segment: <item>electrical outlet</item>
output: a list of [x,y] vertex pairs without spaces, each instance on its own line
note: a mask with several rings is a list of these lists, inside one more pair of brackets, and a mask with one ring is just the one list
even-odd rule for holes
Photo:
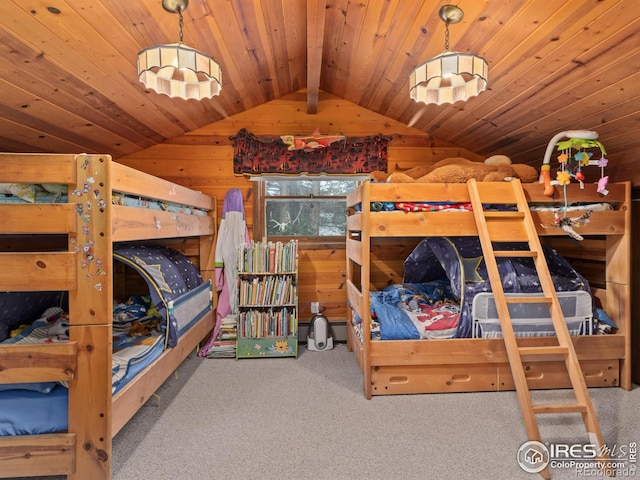
[[310,310],[312,314],[315,314],[319,313],[319,302],[311,302],[310,306]]

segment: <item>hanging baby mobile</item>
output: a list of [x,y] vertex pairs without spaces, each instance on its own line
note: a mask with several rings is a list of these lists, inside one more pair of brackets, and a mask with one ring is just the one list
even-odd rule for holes
[[[583,240],[582,236],[574,230],[589,222],[592,210],[588,210],[578,217],[569,217],[566,213],[570,210],[567,192],[567,187],[572,181],[576,181],[580,184],[580,188],[584,188],[585,175],[583,171],[586,167],[597,166],[600,170],[600,177],[597,183],[597,192],[604,196],[608,194],[607,186],[609,177],[605,175],[605,168],[608,162],[605,149],[601,142],[597,140],[598,136],[597,132],[582,130],[561,132],[552,138],[547,147],[543,164],[541,168],[541,178],[545,186],[544,194],[551,197],[555,191],[555,186],[561,186],[564,191],[564,208],[555,211],[555,221],[553,227],[560,228],[576,240]],[[550,160],[555,146],[560,154],[557,156],[558,164],[555,180],[551,180],[551,171]],[[566,137],[568,140],[560,140]]]

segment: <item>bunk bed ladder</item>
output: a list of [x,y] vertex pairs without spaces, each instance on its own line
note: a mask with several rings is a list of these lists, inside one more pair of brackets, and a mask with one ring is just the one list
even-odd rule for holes
[[[505,190],[511,198],[504,198],[504,203],[517,205],[517,211],[504,212],[484,211],[482,197],[495,194],[496,183],[479,183],[472,179],[467,183],[484,258],[501,326],[507,354],[529,441],[542,442],[536,414],[580,413],[591,443],[598,449],[598,453],[603,453],[604,440],[570,334],[567,328],[561,308],[523,188],[519,180],[508,182],[511,187]],[[533,404],[523,364],[523,356],[529,361],[535,361],[537,355],[540,360],[563,357],[575,398],[575,403]],[[548,305],[558,344],[533,347],[519,347],[511,321],[508,304],[521,302],[544,303]],[[504,292],[497,264],[496,257],[528,257],[533,259],[541,284],[542,296],[528,296],[508,297]],[[494,250],[493,241],[508,241],[504,235],[513,235],[513,238],[524,239],[528,242],[529,250],[522,251]],[[551,478],[548,465],[539,472],[542,477]],[[606,462],[608,458],[598,458]]]

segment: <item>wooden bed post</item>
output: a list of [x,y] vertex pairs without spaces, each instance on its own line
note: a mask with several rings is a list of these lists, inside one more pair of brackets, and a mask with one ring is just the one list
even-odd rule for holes
[[[76,184],[69,187],[69,202],[76,204],[76,233],[69,235],[69,250],[76,253],[77,289],[69,291],[70,330],[70,340],[78,343],[78,367],[76,380],[69,382],[69,432],[76,434],[76,472],[67,478],[81,480],[107,480],[111,478],[112,433],[111,404],[111,360],[112,339],[113,284],[111,280],[113,268],[113,252],[109,229],[111,224],[109,204],[111,200],[112,191],[110,181],[111,158],[107,155],[79,155],[77,159],[77,173]],[[94,252],[100,252],[100,257],[94,256]]]
[[[370,311],[369,300],[370,258],[371,236],[369,219],[370,207],[370,181],[365,181],[358,188],[347,195],[347,232],[346,247],[347,295],[351,308],[348,318],[347,333],[348,348],[355,353],[358,362],[363,374],[363,387],[366,398],[370,399],[372,395],[370,336],[371,329],[365,313]],[[360,315],[361,321],[361,339],[357,336],[353,321],[356,316],[354,311]],[[359,275],[356,271],[355,264],[359,266]],[[360,208],[360,213],[356,214],[358,208]]]
[[608,314],[618,322],[619,333],[623,334],[625,339],[624,350],[624,358],[620,359],[620,386],[626,390],[631,390],[632,386],[631,337],[631,233],[631,182],[625,182],[625,201],[621,208],[624,213],[625,221],[624,233],[620,235],[606,235],[606,309]]
[[200,271],[204,281],[211,280],[214,287],[213,290],[215,293],[215,250],[217,226],[216,224],[217,214],[217,201],[214,200],[213,204],[214,209],[209,212],[209,216],[213,219],[214,231],[211,235],[201,236],[200,240],[199,259]]
[[[208,328],[207,334],[215,328],[217,320],[217,315],[215,312],[218,304],[217,297],[218,294],[215,281],[215,251],[217,231],[217,226],[216,222],[217,216],[217,201],[214,196],[213,209],[209,212],[209,216],[213,219],[213,224],[214,232],[210,235],[204,235],[199,238],[199,263],[201,275],[204,281],[211,281],[211,285],[212,305],[215,313],[212,316],[212,321]],[[198,351],[201,345],[199,343]]]
[[[369,221],[371,204],[370,181],[366,181],[363,190],[361,201],[362,215],[361,234],[362,251],[363,255],[361,265],[361,275],[360,281],[362,296],[362,312],[370,312],[370,297],[369,292],[370,288],[371,254],[371,226]],[[364,367],[363,372],[364,391],[367,399],[371,399],[372,394],[371,365],[372,358],[371,353],[371,325],[367,318],[363,318],[363,326],[362,331],[363,341],[366,346],[364,350],[363,363]]]

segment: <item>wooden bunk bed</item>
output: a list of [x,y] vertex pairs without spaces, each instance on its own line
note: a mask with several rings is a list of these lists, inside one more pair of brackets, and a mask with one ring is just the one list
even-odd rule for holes
[[[112,438],[210,331],[215,323],[212,307],[182,334],[174,348],[168,348],[143,371],[112,396],[112,316],[115,278],[118,274],[111,261],[115,243],[142,240],[161,243],[168,241],[171,247],[181,250],[199,268],[203,280],[213,279],[216,220],[216,199],[114,162],[106,155],[0,154],[0,182],[63,184],[68,186],[68,203],[0,204],[0,291],[67,291],[69,296],[69,341],[64,343],[0,346],[0,383],[68,381],[68,432],[0,437],[0,477],[55,475],[66,475],[70,479],[111,479]],[[116,192],[190,207],[201,211],[200,216],[112,204],[112,194]],[[99,272],[87,266],[86,245],[90,245],[92,258],[104,259]]]
[[[477,226],[472,211],[432,212],[380,211],[372,206],[388,202],[470,202],[469,190],[466,184],[375,183],[367,180],[347,196],[347,295],[350,308],[347,337],[349,349],[353,351],[362,370],[365,396],[396,394],[511,390],[515,389],[503,338],[463,338],[412,340],[371,340],[370,293],[403,281],[403,261],[423,238],[445,236],[478,236]],[[561,253],[589,280],[595,301],[618,324],[611,334],[576,336],[572,337],[588,386],[631,388],[630,333],[630,230],[631,185],[627,183],[609,184],[606,198],[596,192],[596,185],[568,185],[567,197],[572,202],[608,202],[615,206],[613,210],[592,212],[589,223],[580,227],[583,242],[573,240],[555,225],[554,213],[550,211],[532,211],[541,241]],[[563,359],[551,356],[544,362],[524,363],[531,389],[545,389],[570,387]],[[528,203],[561,206],[563,202],[563,189],[558,187],[552,197],[543,195],[543,185],[523,184]],[[490,198],[482,198],[487,203],[500,204],[508,195],[509,184],[496,182]],[[553,345],[553,337],[518,338],[520,346]],[[361,335],[355,326],[360,322]],[[504,241],[510,240],[506,231]]]

